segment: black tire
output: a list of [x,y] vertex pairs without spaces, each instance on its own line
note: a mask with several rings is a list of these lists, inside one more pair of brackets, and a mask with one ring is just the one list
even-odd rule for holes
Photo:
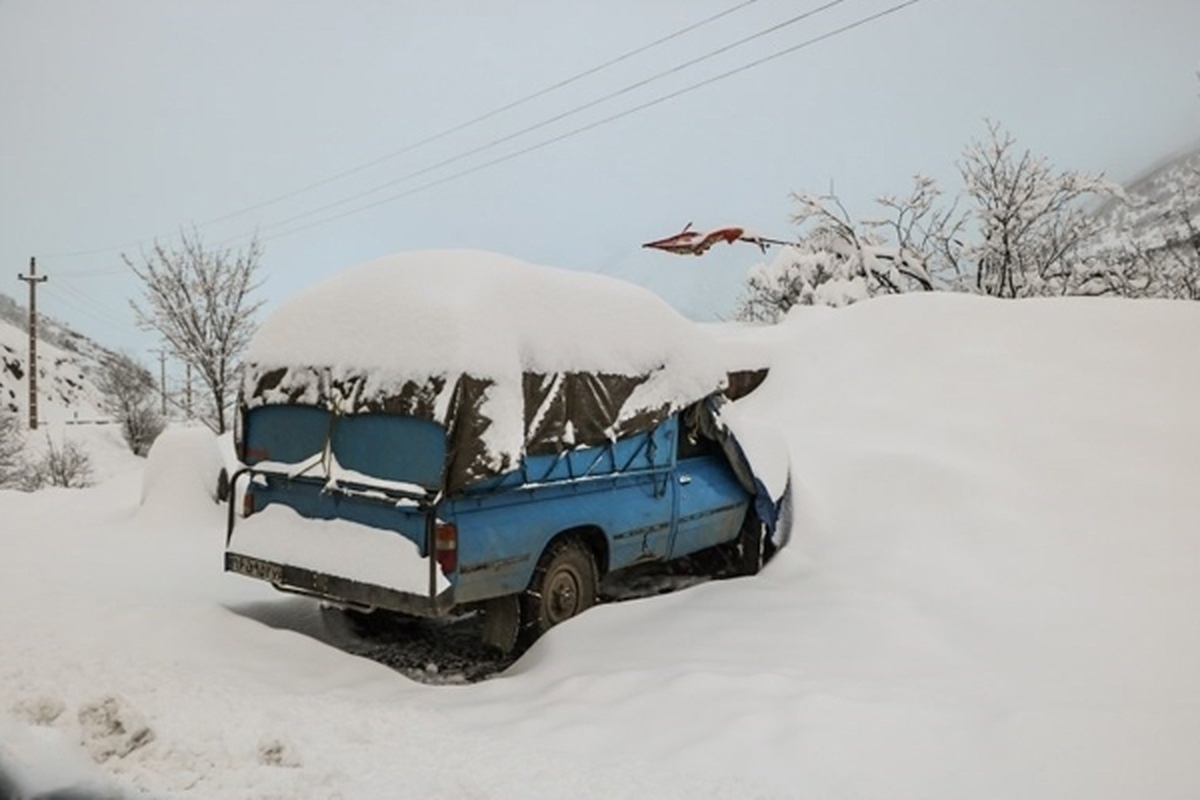
[[747,509],[738,540],[738,553],[737,574],[743,576],[756,575],[773,554],[774,546],[769,540],[768,528],[759,518],[753,507]]
[[529,588],[522,597],[522,615],[526,643],[530,644],[553,626],[579,614],[596,603],[598,578],[595,560],[591,551],[580,540],[568,538],[553,541],[543,554],[535,571]]

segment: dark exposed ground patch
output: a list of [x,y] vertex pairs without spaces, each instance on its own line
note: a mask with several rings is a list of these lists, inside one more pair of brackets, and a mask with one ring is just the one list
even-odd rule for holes
[[[502,655],[482,644],[482,616],[477,614],[442,620],[432,620],[377,612],[367,615],[327,608],[322,611],[329,634],[325,641],[349,653],[367,658],[390,667],[416,681],[429,684],[460,684],[476,682],[499,674],[514,663],[519,654]],[[711,580],[716,566],[710,558],[642,565],[605,578],[600,587],[600,602],[617,602],[669,593]]]

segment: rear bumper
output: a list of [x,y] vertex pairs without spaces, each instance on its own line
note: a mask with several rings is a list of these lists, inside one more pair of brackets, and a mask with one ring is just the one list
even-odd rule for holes
[[268,582],[280,591],[310,596],[340,604],[367,609],[383,609],[423,617],[440,617],[449,614],[455,607],[453,587],[448,588],[435,597],[410,593],[374,584],[357,581],[304,568],[282,564],[226,550],[224,562],[224,570]]

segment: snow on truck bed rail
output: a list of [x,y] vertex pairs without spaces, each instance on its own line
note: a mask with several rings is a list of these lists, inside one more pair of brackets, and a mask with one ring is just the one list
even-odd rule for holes
[[[344,520],[305,519],[302,525],[300,516],[290,508],[272,505],[235,526],[229,549],[239,554],[334,575],[352,575],[356,580],[418,595],[427,595],[429,588],[429,561],[421,556],[416,545],[399,533],[383,530]],[[442,591],[450,584],[438,569],[435,574],[437,591]]]

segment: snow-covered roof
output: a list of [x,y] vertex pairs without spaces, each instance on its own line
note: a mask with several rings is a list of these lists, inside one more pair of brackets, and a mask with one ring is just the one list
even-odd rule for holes
[[300,362],[367,370],[384,370],[410,379],[456,371],[500,381],[524,371],[550,373],[576,370],[641,376],[670,362],[673,373],[686,382],[688,375],[709,379],[696,327],[650,291],[606,276],[535,265],[493,253],[465,250],[430,250],[391,255],[345,271],[291,298],[263,324],[251,347],[247,360],[261,364],[293,365]]
[[467,433],[483,447],[470,458],[475,476],[512,466],[529,445],[557,441],[565,445],[593,442],[652,424],[667,414],[720,389],[725,379],[724,366],[713,359],[710,335],[646,289],[604,276],[534,265],[496,254],[465,250],[401,253],[354,267],[293,297],[264,323],[248,350],[244,397],[247,405],[302,403],[325,406],[342,413],[385,410],[430,418],[448,424],[466,406],[485,421]]

